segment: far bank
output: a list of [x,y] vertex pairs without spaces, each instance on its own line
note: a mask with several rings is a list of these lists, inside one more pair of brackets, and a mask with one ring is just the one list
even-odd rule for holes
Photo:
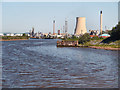
[[86,47],[90,48],[99,49],[112,50],[120,50],[120,40],[115,41],[110,43],[105,43],[101,42],[104,40],[91,40],[88,42],[81,44],[80,44],[78,40],[72,40],[74,41],[68,40],[64,40],[60,41],[57,41],[57,47]]

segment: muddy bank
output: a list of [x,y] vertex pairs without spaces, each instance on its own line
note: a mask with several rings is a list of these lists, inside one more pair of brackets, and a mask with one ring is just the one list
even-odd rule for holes
[[87,46],[90,48],[99,49],[112,50],[120,50],[120,48],[117,48],[105,47],[93,46]]
[[120,48],[117,48],[105,47],[93,46],[85,46],[81,45],[77,46],[64,46],[60,45],[62,46],[56,46],[59,47],[79,47],[90,48],[99,49],[112,50],[120,50]]

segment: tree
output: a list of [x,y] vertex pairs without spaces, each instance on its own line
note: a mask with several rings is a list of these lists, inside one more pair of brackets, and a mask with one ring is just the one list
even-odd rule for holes
[[26,34],[24,32],[22,36],[26,36]]
[[107,32],[103,31],[102,30],[102,34],[105,34]]
[[116,40],[120,40],[120,22],[118,22],[118,23],[115,28],[114,26],[110,34],[112,36],[110,37]]
[[79,38],[79,43],[82,44],[86,43],[86,42],[90,41],[91,38],[89,34],[87,33],[86,33],[80,37]]
[[108,34],[111,35],[112,31],[111,29],[109,32],[108,30]]

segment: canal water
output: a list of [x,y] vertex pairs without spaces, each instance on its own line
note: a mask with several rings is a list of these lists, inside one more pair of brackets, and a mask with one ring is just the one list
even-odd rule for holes
[[2,82],[3,88],[117,88],[118,86],[118,52],[116,51],[87,48],[69,47],[62,47],[60,48],[56,47],[56,41],[58,40],[48,39],[41,39],[37,40],[33,40],[13,41],[3,41],[2,44],[2,63],[3,67],[2,72]]

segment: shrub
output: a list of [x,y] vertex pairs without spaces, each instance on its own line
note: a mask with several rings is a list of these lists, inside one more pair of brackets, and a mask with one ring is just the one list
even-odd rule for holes
[[95,36],[90,39],[92,40],[97,40],[101,39],[97,36]]
[[76,39],[77,37],[73,35],[72,34],[72,39]]
[[117,26],[116,24],[116,27],[113,27],[113,28],[110,34],[111,34],[111,37],[116,40],[120,40],[120,21]]
[[79,38],[79,42],[78,40],[79,44],[83,44],[89,41],[90,41],[91,38],[89,34],[87,33],[86,33],[80,37]]

